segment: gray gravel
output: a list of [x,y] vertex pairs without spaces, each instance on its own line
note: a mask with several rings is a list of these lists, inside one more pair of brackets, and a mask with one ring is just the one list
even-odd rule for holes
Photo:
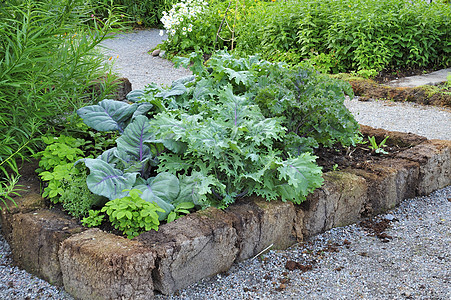
[[173,80],[192,74],[189,70],[182,68],[177,69],[173,68],[173,63],[158,56],[151,56],[148,52],[161,43],[166,36],[159,36],[160,30],[155,29],[149,30],[140,30],[118,35],[113,39],[106,40],[101,44],[105,47],[104,52],[107,59],[112,58],[114,69],[124,77],[129,79],[132,84],[132,89],[142,89],[148,84],[153,82],[163,86],[171,84]]
[[[405,200],[400,206],[384,215],[376,217],[375,221],[386,219],[392,220],[386,234],[392,237],[386,243],[377,238],[368,230],[358,224],[334,229],[284,251],[270,251],[256,258],[234,265],[230,271],[204,280],[170,297],[157,295],[156,299],[451,299],[451,185],[428,196]],[[416,133],[431,138],[451,140],[451,111],[443,109],[382,101],[361,102],[354,99],[345,102],[361,124],[393,130]],[[105,52],[106,57],[115,57],[117,70],[131,81],[134,89],[141,88],[152,81],[167,86],[174,80],[190,73],[185,69],[174,70],[171,63],[158,57],[151,57],[147,52],[161,42],[158,29],[128,33],[103,43],[111,49]],[[74,299],[65,292],[13,266],[9,246],[0,235],[0,299]],[[289,259],[304,265],[312,265],[312,270],[304,272],[298,270],[290,271],[284,266]]]
[[382,128],[388,130],[414,133],[432,139],[451,140],[451,110],[449,109],[431,106],[426,106],[408,102],[404,103],[382,100],[362,101],[358,101],[358,97],[351,100],[347,99],[345,102],[346,107],[352,112],[357,121],[361,124],[368,125],[377,128]]
[[27,299],[31,300],[38,299],[59,299],[72,300],[73,298],[64,291],[30,274],[25,271],[20,269],[14,265],[11,256],[10,248],[8,244],[4,239],[2,235],[0,235],[0,299],[18,299],[23,300]]
[[[451,240],[451,186],[427,196],[404,201],[399,207],[386,214],[376,217],[375,221],[386,219],[392,220],[390,228],[384,232],[393,238],[387,242],[383,242],[359,224],[333,229],[284,251],[271,251],[259,257],[234,265],[228,273],[218,275],[211,279],[202,281],[170,297],[159,295],[156,299],[384,299],[451,299],[451,254],[450,250]],[[312,270],[304,272],[299,270],[289,271],[285,266],[288,260],[298,262],[305,266],[312,265]]]

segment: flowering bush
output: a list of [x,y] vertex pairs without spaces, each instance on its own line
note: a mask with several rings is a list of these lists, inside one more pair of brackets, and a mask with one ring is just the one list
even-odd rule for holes
[[192,31],[193,26],[192,22],[195,21],[196,17],[204,12],[204,6],[207,6],[207,2],[200,0],[182,0],[182,2],[174,4],[169,12],[164,11],[161,21],[168,34],[169,38],[173,38],[176,34],[178,30],[182,35],[186,35]]
[[[172,54],[183,53],[189,53],[195,50],[202,50],[203,52],[210,53],[214,50],[224,47],[224,42],[220,39],[216,44],[216,35],[221,22],[221,17],[218,11],[227,7],[227,3],[221,0],[212,0],[208,2],[201,0],[181,0],[181,2],[173,5],[171,9],[167,12],[163,12],[163,16],[161,22],[169,38],[163,44],[162,48]],[[163,29],[159,34],[164,35]]]

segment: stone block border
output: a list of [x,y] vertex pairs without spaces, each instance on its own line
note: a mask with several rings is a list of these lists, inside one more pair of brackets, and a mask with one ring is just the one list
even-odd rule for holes
[[392,100],[402,102],[406,101],[424,105],[428,105],[441,106],[451,108],[451,95],[445,93],[432,91],[430,86],[408,87],[393,87],[386,85],[377,83],[371,80],[366,79],[356,80],[348,80],[351,85],[356,96],[360,96],[359,101],[366,101],[371,98]]
[[361,125],[361,133],[382,138],[387,135],[394,141],[411,147],[392,158],[384,160],[367,168],[328,172],[324,174],[325,183],[300,205],[275,201],[269,202],[257,197],[251,197],[235,204],[223,211],[211,208],[188,215],[171,223],[162,225],[158,231],[146,232],[131,240],[96,229],[86,229],[75,220],[55,209],[46,209],[42,198],[34,192],[17,199],[18,206],[1,212],[3,234],[11,246],[14,260],[18,266],[56,285],[62,286],[77,299],[153,299],[155,289],[164,294],[170,294],[199,280],[228,270],[234,262],[251,258],[270,246],[274,249],[283,249],[306,238],[334,227],[355,223],[366,216],[379,213],[394,207],[404,199],[427,194],[451,184],[451,141],[430,140],[414,135],[376,129]]

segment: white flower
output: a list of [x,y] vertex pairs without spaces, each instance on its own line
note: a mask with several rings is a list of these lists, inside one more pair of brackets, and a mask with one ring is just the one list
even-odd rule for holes
[[172,28],[171,33],[173,36],[176,32],[176,30],[174,29],[173,30]]
[[190,26],[188,29],[188,32],[192,32],[192,28]]
[[183,27],[182,30],[185,31],[188,29],[185,27]]
[[163,36],[164,33],[163,30],[160,30],[159,35],[162,36]]

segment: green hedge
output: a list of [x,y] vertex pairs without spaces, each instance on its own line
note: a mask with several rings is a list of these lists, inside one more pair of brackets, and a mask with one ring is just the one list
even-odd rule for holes
[[242,54],[261,53],[265,59],[286,61],[295,63],[307,58],[333,72],[368,69],[379,70],[396,68],[433,66],[438,67],[451,65],[451,5],[435,2],[429,4],[421,0],[293,0],[279,1],[272,3],[261,3],[248,11],[245,22],[241,22],[238,33],[237,50]]
[[[71,114],[80,107],[103,98],[110,93],[113,86],[112,82],[116,77],[104,62],[104,55],[97,50],[97,45],[112,34],[112,26],[117,27],[121,24],[111,11],[107,18],[99,18],[93,15],[92,7],[86,6],[84,0],[39,0],[11,0],[0,4],[0,170],[4,170],[5,162],[12,162],[16,157],[26,158],[23,154],[27,150],[32,151],[38,147],[40,142],[37,137],[54,128],[62,128],[69,122]],[[93,83],[102,78],[106,79],[99,94],[93,91]],[[0,172],[0,182],[4,173]]]
[[[103,2],[104,7],[111,6],[121,10],[123,14],[133,25],[137,25],[150,28],[162,27],[160,20],[163,15],[163,11],[168,11],[174,4],[180,1],[176,0],[104,0],[98,1],[90,0],[90,2],[96,5],[100,2]],[[104,15],[106,12],[106,10],[96,12],[100,15]]]

